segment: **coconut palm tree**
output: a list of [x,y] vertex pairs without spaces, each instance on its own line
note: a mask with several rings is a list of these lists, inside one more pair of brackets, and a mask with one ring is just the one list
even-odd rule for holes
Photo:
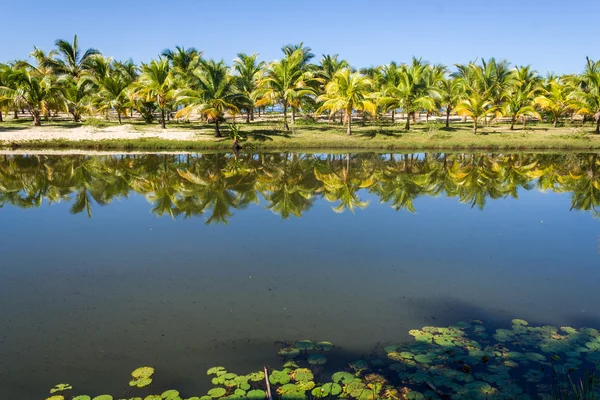
[[174,50],[168,49],[163,50],[161,56],[169,60],[171,64],[174,74],[181,76],[185,81],[191,76],[193,71],[199,66],[203,53],[195,48],[194,47],[188,48],[176,46]]
[[14,103],[24,105],[33,117],[33,122],[34,126],[41,126],[41,115],[47,115],[50,109],[64,109],[64,98],[60,86],[57,84],[55,76],[45,74],[40,70],[32,66],[15,69],[11,71],[8,78],[12,83],[11,87],[4,86],[0,87],[0,98],[8,99]]
[[410,117],[415,118],[415,114],[421,109],[429,109],[435,107],[435,98],[437,95],[438,88],[433,86],[429,86],[427,78],[428,65],[419,59],[413,58],[412,64],[408,65],[404,64],[400,66],[399,77],[400,78],[395,86],[388,86],[384,87],[379,101],[386,110],[392,109],[401,108],[407,117],[405,129],[410,131]]
[[541,90],[541,94],[534,99],[535,103],[543,110],[549,113],[552,117],[554,128],[560,119],[568,112],[573,109],[573,99],[572,94],[575,89],[571,86],[566,84],[561,78],[553,77],[549,77],[546,83]]
[[69,75],[75,78],[79,77],[84,70],[88,69],[89,61],[96,55],[100,55],[101,54],[99,50],[93,48],[89,48],[82,53],[82,51],[79,47],[78,37],[75,35],[72,43],[66,40],[60,39],[55,41],[56,51],[50,55],[55,55],[58,57],[48,57],[44,59],[42,65],[50,68],[57,74],[62,74]]
[[535,98],[540,90],[540,80],[536,72],[532,70],[530,66],[521,66],[513,70],[513,83],[508,91],[507,98],[504,103],[501,110],[502,114],[511,118],[511,122],[510,129],[513,130],[515,122],[521,117],[525,126],[528,117],[534,117],[542,120],[541,116],[535,108]]
[[575,78],[575,84],[577,89],[570,94],[573,101],[573,106],[578,114],[592,117],[595,122],[595,133],[600,134],[600,61],[594,61],[588,58],[586,60],[586,67],[582,75]]
[[328,110],[334,113],[341,110],[343,111],[347,127],[347,135],[351,135],[352,117],[353,110],[361,111],[365,111],[372,114],[376,114],[376,103],[370,94],[372,86],[372,82],[364,76],[356,72],[352,73],[350,69],[346,68],[336,73],[330,82],[325,86],[325,94],[319,96],[317,100],[322,103],[321,108],[316,112],[320,113],[324,110]]
[[496,112],[496,107],[492,99],[475,91],[474,91],[466,97],[462,98],[455,108],[455,110],[460,116],[470,117],[473,121],[473,132],[476,136],[478,128],[478,122],[482,119],[487,117],[491,113]]
[[165,118],[165,111],[167,106],[173,101],[176,87],[176,80],[171,70],[168,58],[160,58],[157,60],[153,60],[147,64],[142,64],[142,72],[136,83],[135,90],[135,98],[144,102],[154,102],[160,110],[161,114],[160,124],[163,129],[166,129]]
[[266,64],[262,61],[258,62],[258,54],[255,53],[251,55],[243,53],[238,53],[236,58],[233,62],[233,67],[237,75],[237,85],[239,90],[244,96],[244,101],[247,114],[246,119],[247,123],[254,120],[254,114],[255,100],[253,96],[254,93],[258,87],[258,82]]
[[[308,57],[306,53],[306,48],[298,48],[292,52],[286,51],[286,56],[282,59],[271,63],[267,68],[264,75],[259,82],[259,86],[255,93],[258,98],[257,105],[281,104],[283,109],[284,129],[289,130],[287,114],[289,108],[299,106],[301,99],[308,96],[314,96],[316,92],[316,84],[322,81],[311,72],[306,70],[306,61]],[[294,122],[294,112],[292,112],[292,122]]]
[[451,77],[447,77],[439,82],[439,93],[440,97],[439,101],[445,112],[445,127],[448,129],[450,125],[449,122],[451,113],[454,109],[460,100],[460,98],[463,93],[463,87],[461,82],[459,79]]
[[199,68],[195,70],[192,79],[192,88],[179,90],[176,94],[177,102],[185,106],[177,112],[176,117],[187,116],[193,113],[199,114],[208,120],[215,122],[215,137],[221,137],[219,126],[224,119],[225,111],[236,113],[240,111],[235,104],[243,98],[243,94],[236,90],[236,82],[234,77],[228,73],[228,70],[223,61],[216,62],[213,60],[202,60]]

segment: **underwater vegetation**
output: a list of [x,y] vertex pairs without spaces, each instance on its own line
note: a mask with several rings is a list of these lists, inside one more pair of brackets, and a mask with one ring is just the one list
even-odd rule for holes
[[452,399],[600,399],[600,377],[596,375],[593,368],[600,363],[600,333],[597,329],[547,326],[533,326],[524,320],[513,319],[510,328],[490,330],[479,320],[457,323],[447,327],[428,326],[409,332],[415,341],[388,345],[373,354],[347,364],[345,369],[330,371],[325,368],[328,358],[335,356],[334,343],[323,341],[300,340],[280,348],[281,366],[269,367],[245,374],[231,372],[222,366],[211,367],[207,373],[213,387],[201,396],[191,396],[173,389],[154,394],[151,387],[155,372],[153,367],[141,367],[132,372],[129,387],[120,397],[105,394],[94,397],[81,394],[69,384],[61,383],[52,388],[46,400],[198,400],[225,399],[236,400],[269,398],[287,400],[320,399],[393,400]]

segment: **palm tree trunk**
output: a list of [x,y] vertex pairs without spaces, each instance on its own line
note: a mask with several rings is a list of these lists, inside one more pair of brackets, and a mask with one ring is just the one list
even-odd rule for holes
[[250,109],[251,108],[247,109],[246,122],[246,123],[250,123]]
[[2,112],[0,109],[0,122],[3,122]]
[[476,136],[477,134],[478,122],[476,118],[473,119],[474,123],[473,128],[473,132]]
[[448,130],[449,126],[450,109],[450,108],[451,107],[446,107],[446,122],[445,126]]
[[394,124],[395,120],[395,111],[393,108],[392,113],[392,124]]
[[215,124],[215,137],[219,138],[221,135],[219,127],[219,121],[217,117]]
[[254,121],[254,107],[251,107],[250,110],[250,120],[253,121]]
[[33,110],[32,113],[33,118],[34,126],[41,126],[40,110]]
[[287,120],[287,102],[284,102],[283,104],[283,108],[284,124],[284,128],[285,130],[289,130],[289,126]]
[[296,111],[295,107],[292,107],[291,109],[292,113],[291,118],[292,125],[295,125],[295,118],[296,116],[295,111]]
[[405,130],[410,130],[410,117],[411,117],[410,113],[407,113],[407,118],[405,126]]
[[514,130],[515,121],[515,117],[513,117],[515,116],[511,117],[511,123],[510,130]]
[[351,134],[351,126],[352,120],[351,115],[351,111],[346,110],[347,126],[347,135],[350,136]]
[[14,112],[14,116],[13,118],[15,119],[19,119],[18,112],[19,111],[15,109]]
[[161,109],[161,125],[162,129],[166,129],[165,118],[165,111],[164,107],[162,108]]
[[120,126],[122,122],[121,119],[121,115],[120,111],[117,111],[118,117],[118,121]]
[[600,119],[598,118],[597,117],[596,122],[595,134],[600,134]]
[[557,118],[557,115],[554,115],[553,126],[555,129],[557,125],[558,116]]

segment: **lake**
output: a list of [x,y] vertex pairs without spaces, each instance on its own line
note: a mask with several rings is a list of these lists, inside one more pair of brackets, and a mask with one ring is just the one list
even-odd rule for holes
[[[350,360],[385,355],[384,346],[414,342],[414,331],[426,326],[442,327],[476,319],[490,330],[511,329],[513,318],[525,319],[532,326],[600,328],[599,251],[600,158],[597,154],[555,153],[300,154],[292,153],[239,154],[208,153],[202,154],[44,155],[0,154],[0,322],[0,399],[45,399],[54,384],[68,382],[82,393],[119,395],[127,389],[130,372],[146,364],[156,368],[155,391],[176,387],[184,396],[201,396],[212,386],[205,370],[220,364],[237,373],[247,373],[267,366],[280,367],[279,348],[300,339],[332,342],[331,368],[343,367]],[[592,346],[568,357],[593,363]],[[545,378],[519,382],[531,394]],[[592,330],[580,346],[598,337]],[[541,351],[547,361],[555,350]]]

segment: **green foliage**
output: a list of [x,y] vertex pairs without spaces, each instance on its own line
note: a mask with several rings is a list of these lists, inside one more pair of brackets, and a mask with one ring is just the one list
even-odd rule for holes
[[55,387],[50,390],[51,395],[52,394],[57,392],[64,391],[72,389],[72,386],[68,384],[57,384]]

